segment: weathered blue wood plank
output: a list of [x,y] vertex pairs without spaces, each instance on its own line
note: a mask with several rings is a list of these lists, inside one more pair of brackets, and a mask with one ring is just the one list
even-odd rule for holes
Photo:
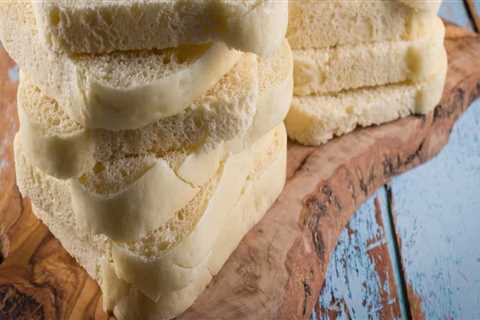
[[[460,26],[467,28],[473,32],[473,25],[468,14],[465,4],[463,0],[444,0],[440,9],[439,14],[441,17],[454,23]],[[480,8],[480,0],[476,0],[477,4],[477,8]]]
[[387,214],[385,192],[381,190],[358,211],[340,236],[335,252],[331,256],[324,286],[317,306],[311,318],[316,319],[401,319],[400,303],[395,283],[394,274],[389,253],[384,224],[384,219]]
[[[336,250],[332,255],[327,274],[325,284],[320,297],[318,306],[312,315],[312,319],[343,319],[356,318],[361,319],[378,318],[378,313],[372,312],[373,308],[368,309],[367,305],[379,305],[379,292],[380,284],[378,274],[385,271],[378,270],[379,265],[375,265],[368,254],[367,238],[378,235],[379,229],[388,246],[390,257],[389,270],[392,270],[397,292],[396,299],[401,311],[402,318],[407,318],[410,311],[406,310],[407,298],[402,289],[403,276],[400,270],[400,265],[396,258],[395,243],[393,232],[389,227],[391,222],[388,214],[383,216],[384,226],[380,227],[375,221],[373,211],[374,206],[372,198],[358,211],[348,227],[343,232],[339,240]],[[439,15],[457,24],[474,30],[466,9],[463,0],[451,0],[443,2]],[[385,201],[384,191],[383,190],[377,194]],[[477,8],[480,8],[480,0],[476,0]],[[369,297],[363,298],[366,292],[370,293]],[[411,305],[415,305],[415,301],[411,301]],[[353,235],[350,230],[356,230]],[[352,317],[353,312],[357,317]]]
[[10,80],[14,81],[18,81],[19,79],[19,70],[17,66],[14,66],[8,70],[8,76]]
[[469,109],[455,126],[449,144],[439,156],[425,165],[395,179],[393,184],[395,224],[400,246],[403,266],[407,283],[409,301],[414,318],[439,319],[480,319],[480,241],[480,99]]

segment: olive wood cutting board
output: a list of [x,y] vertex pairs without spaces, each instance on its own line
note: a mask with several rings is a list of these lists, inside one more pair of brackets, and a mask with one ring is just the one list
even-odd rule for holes
[[[446,44],[449,57],[449,70],[443,99],[435,111],[425,116],[413,116],[380,126],[357,130],[353,133],[336,139],[321,147],[307,147],[289,142],[288,155],[288,180],[282,194],[261,222],[248,233],[217,276],[189,310],[178,319],[307,319],[318,298],[324,280],[329,258],[335,247],[338,236],[357,208],[393,176],[400,174],[432,158],[447,144],[450,132],[457,119],[480,93],[480,37],[463,29],[448,24]],[[17,82],[11,76],[14,63],[0,48],[0,319],[109,319],[108,315],[102,311],[101,294],[97,285],[69,255],[43,224],[32,215],[29,199],[22,199],[15,182],[15,174],[11,143],[18,128],[15,100]]]

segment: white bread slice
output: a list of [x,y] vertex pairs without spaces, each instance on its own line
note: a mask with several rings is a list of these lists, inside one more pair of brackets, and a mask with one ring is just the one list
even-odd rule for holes
[[65,249],[92,275],[100,282],[103,294],[104,310],[112,311],[118,320],[140,319],[153,319],[157,320],[170,319],[180,314],[190,306],[218,272],[249,229],[260,220],[279,194],[284,177],[286,164],[279,159],[271,164],[260,176],[250,180],[237,204],[228,214],[228,222],[221,229],[209,259],[208,267],[203,269],[196,279],[192,280],[190,285],[180,290],[161,296],[158,301],[154,302],[132,286],[117,277],[113,268],[109,263],[105,263],[101,258],[105,253],[103,239],[97,239],[88,241],[77,237],[74,231],[56,222],[55,218],[39,209],[34,207],[33,210],[36,214],[49,228],[56,238],[60,240]]
[[[215,87],[215,92],[210,92],[192,108],[193,115],[182,115],[155,123],[152,127],[136,131],[118,132],[96,131],[94,137],[61,112],[61,108],[32,85],[22,86],[29,80],[23,79],[19,93],[21,128],[19,138],[25,145],[25,150],[34,162],[53,171],[60,169],[59,173],[68,174],[73,169],[77,175],[64,177],[70,178],[67,189],[72,195],[74,217],[87,228],[118,241],[137,239],[161,225],[192,200],[217,171],[224,156],[231,150],[222,144],[223,139],[235,139],[246,134],[251,125],[255,112],[258,87],[257,81],[251,81],[250,87],[242,81],[245,73],[256,79],[256,56],[246,55]],[[163,138],[172,136],[171,130],[182,129],[189,117],[193,119],[192,126],[202,129],[192,133],[205,133],[210,135],[197,137],[196,144],[177,146],[176,150],[165,149]],[[177,194],[174,198],[164,193],[158,195],[154,192],[165,188]],[[39,98],[36,104],[29,99],[32,95]],[[94,138],[103,142],[99,145],[91,142]],[[197,120],[203,121],[200,127]],[[205,120],[198,116],[206,116]],[[139,147],[142,152],[137,153]]]
[[[33,84],[28,74],[22,73],[18,94],[18,103],[21,127],[19,138],[33,164],[48,174],[63,179],[77,176],[89,169],[96,163],[115,158],[153,154],[161,155],[174,150],[212,150],[225,141],[238,140],[235,149],[240,150],[255,141],[283,121],[290,107],[293,87],[292,74],[293,65],[291,51],[286,41],[272,57],[259,59],[258,64],[259,91],[257,101],[253,101],[254,88],[249,88],[237,80],[242,78],[242,73],[249,72],[252,61],[237,65],[231,71],[222,81],[214,87],[216,91],[196,102],[195,106],[178,115],[159,120],[152,124],[137,130],[120,131],[92,130],[86,129],[68,117],[56,101],[46,96],[44,92]],[[246,56],[241,59],[251,59],[253,56]],[[194,159],[194,154],[188,159]],[[195,171],[200,173],[206,170]],[[235,143],[231,141],[232,148]]]
[[110,284],[109,296],[113,296],[111,307],[106,309],[114,310],[114,315],[119,319],[170,319],[184,311],[194,302],[197,297],[206,287],[211,280],[220,270],[245,234],[260,220],[273,203],[281,191],[285,180],[286,151],[283,156],[276,159],[256,177],[248,180],[241,197],[225,218],[223,225],[219,226],[219,233],[203,270],[198,272],[197,278],[191,281],[188,286],[177,291],[161,297],[154,303],[143,295],[139,290],[126,286],[126,282],[118,280]]
[[425,30],[425,34],[415,40],[371,43],[352,46],[342,46],[333,48],[298,50],[294,51],[294,67],[295,95],[302,96],[328,94],[350,89],[354,89],[362,87],[379,86],[388,84],[408,81],[413,82],[421,82],[429,79],[438,71],[443,61],[442,56],[445,28],[440,18],[432,16],[430,29]]
[[64,50],[71,53],[100,53],[129,50],[169,48],[187,44],[198,44],[212,42],[224,42],[230,47],[246,52],[252,52],[264,56],[272,54],[281,44],[286,32],[288,21],[288,1],[266,0],[251,0],[235,1],[225,0],[203,1],[161,0],[147,0],[139,2],[127,0],[112,1],[108,0],[89,0],[85,1],[61,0],[32,1],[35,9],[35,14],[43,37],[54,50]]
[[253,123],[247,134],[246,145],[252,144],[275,127],[282,123],[286,116],[290,107],[293,95],[293,88],[294,84],[293,75],[294,66],[292,53],[288,41],[284,40],[283,46],[272,56],[268,58],[259,58],[258,64],[259,72],[259,95],[257,103],[257,111],[254,118]]
[[[140,243],[116,244],[112,247],[112,255],[114,262],[114,268],[118,277],[136,286],[140,291],[154,301],[158,301],[162,294],[171,290],[175,291],[184,289],[201,272],[202,266],[208,266],[212,249],[219,232],[224,224],[231,222],[222,213],[230,211],[227,206],[237,201],[238,197],[244,190],[246,181],[253,179],[267,166],[278,161],[282,163],[281,167],[285,170],[283,158],[286,152],[286,134],[282,125],[273,132],[275,142],[275,146],[272,146],[271,138],[256,143],[253,159],[244,155],[234,156],[225,163],[222,177],[205,210],[192,233],[170,251],[165,253],[152,248],[152,240],[156,238],[155,234],[145,238]],[[278,195],[283,185],[284,173],[282,172],[278,183],[272,185]],[[143,274],[150,274],[160,269],[163,273],[156,273],[147,279],[144,278]],[[175,270],[170,267],[172,263],[176,266]],[[251,175],[246,172],[256,172]],[[271,132],[266,136],[272,136]]]
[[[218,82],[238,61],[244,55],[231,49],[220,43],[183,47],[158,51],[120,52],[99,56],[92,55],[70,56],[48,50],[40,43],[31,3],[23,1],[18,2],[0,2],[0,37],[5,48],[22,69],[50,96],[59,102],[72,119],[89,128],[102,128],[114,130],[140,128],[156,120],[180,113],[191,106],[194,101],[200,98]],[[244,85],[250,80],[246,77]]]
[[[61,188],[50,194],[55,200],[61,195],[61,201],[44,201],[44,194],[30,193],[34,202],[39,202],[52,205],[54,207],[44,207],[45,210],[53,211],[68,212],[71,218],[75,220],[79,226],[96,234],[104,234],[116,241],[125,241],[139,239],[172,219],[183,209],[203,194],[205,189],[214,184],[223,160],[227,153],[223,146],[204,154],[194,154],[196,161],[188,161],[191,154],[175,153],[170,153],[161,158],[153,156],[139,156],[100,162],[77,178],[62,181]],[[29,176],[44,175],[43,171],[33,172]],[[29,185],[19,179],[19,184]],[[49,186],[46,181],[45,188]]]
[[209,151],[224,141],[245,135],[252,123],[256,112],[258,93],[258,80],[255,56],[245,55],[235,67],[203,97],[192,104],[188,110],[177,115],[162,119],[140,129],[116,131],[104,130],[89,130],[70,118],[56,101],[50,98],[39,88],[33,85],[29,75],[22,73],[18,97],[21,125],[21,138],[28,147],[28,151],[38,166],[53,175],[64,178],[75,176],[92,167],[96,162],[125,157],[125,156],[162,155],[171,151]]
[[[231,157],[224,163],[218,184],[202,199],[178,216],[176,228],[159,229],[154,234],[133,243],[116,243],[103,236],[97,236],[79,227],[68,211],[54,211],[62,206],[45,203],[60,202],[69,203],[62,192],[64,182],[42,174],[28,162],[17,139],[15,146],[17,170],[20,188],[25,195],[30,195],[37,215],[47,224],[69,252],[73,254],[92,276],[100,282],[105,295],[106,308],[115,310],[118,319],[136,319],[123,313],[141,312],[141,319],[152,319],[153,315],[165,319],[177,315],[188,307],[218,271],[248,229],[260,219],[282,189],[285,179],[286,157],[286,134],[283,123],[247,150]],[[105,264],[111,265],[110,276],[105,278]],[[33,193],[44,196],[41,202]],[[232,223],[239,229],[231,230]]]
[[433,110],[441,98],[444,86],[446,74],[446,52],[443,50],[443,66],[434,77],[424,82],[412,84],[407,83],[360,89],[352,91],[343,92],[336,95],[297,97],[293,99],[291,108],[285,122],[289,137],[305,145],[320,145],[335,137],[351,132],[358,126],[377,125],[413,114],[423,114]]
[[329,1],[307,0],[294,0],[289,2],[290,10],[289,15],[289,25],[287,33],[287,37],[293,49],[311,49],[324,48],[347,45],[355,45],[374,42],[395,41],[415,39],[418,34],[423,34],[423,28],[429,28],[432,16],[436,15],[441,0],[424,1],[414,0],[383,0],[355,1],[333,0]]

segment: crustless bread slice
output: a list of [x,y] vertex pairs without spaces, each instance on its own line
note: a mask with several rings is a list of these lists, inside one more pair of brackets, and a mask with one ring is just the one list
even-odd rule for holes
[[164,50],[119,52],[103,55],[78,55],[72,56],[62,53],[55,53],[43,46],[40,42],[32,6],[29,2],[0,2],[0,37],[5,48],[24,72],[29,74],[37,85],[46,91],[47,95],[58,101],[71,118],[88,128],[101,128],[115,130],[140,128],[157,120],[180,113],[214,87],[217,83],[244,55],[237,51],[229,49],[221,43],[187,46]]
[[[280,125],[245,151],[227,158],[210,184],[188,205],[177,213],[175,217],[151,233],[139,240],[126,242],[113,242],[107,237],[93,234],[91,230],[82,228],[76,219],[72,219],[72,202],[64,182],[45,175],[29,163],[18,140],[15,145],[19,185],[23,193],[31,197],[37,215],[42,219],[65,246],[101,285],[105,295],[105,302],[108,310],[113,310],[120,319],[136,316],[150,320],[155,316],[161,319],[167,319],[177,315],[188,307],[218,271],[248,229],[260,219],[282,189],[285,178],[286,154],[286,136],[284,126]],[[234,221],[235,228],[224,226]]]
[[18,102],[21,125],[19,139],[21,139],[29,158],[39,168],[49,174],[62,179],[75,177],[92,168],[95,164],[128,156],[161,156],[173,151],[181,151],[191,154],[188,161],[193,163],[201,155],[226,142],[232,151],[241,150],[282,122],[290,106],[292,91],[292,73],[293,65],[291,51],[286,41],[271,58],[260,58],[257,63],[253,56],[245,55],[233,69],[203,97],[195,101],[190,107],[180,114],[162,119],[140,129],[116,131],[87,129],[69,117],[63,110],[62,106],[33,83],[29,75],[22,72],[18,95]]
[[294,50],[294,66],[295,96],[302,96],[332,94],[340,91],[365,87],[377,86],[408,81],[413,82],[420,82],[430,79],[441,67],[443,62],[442,55],[444,48],[443,43],[445,28],[439,17],[431,17],[430,28],[425,30],[425,34],[417,39],[406,41],[395,41],[341,46],[323,49]]
[[436,16],[441,0],[347,0],[331,0],[327,1],[309,0],[290,0],[289,25],[287,33],[287,37],[293,49],[313,49],[333,47],[347,45],[356,45],[375,42],[410,40],[417,38],[419,34],[423,34],[425,28],[430,28],[431,17]]
[[55,50],[64,50],[71,53],[101,53],[126,50],[161,49],[183,45],[199,44],[213,42],[224,42],[230,47],[246,52],[252,52],[263,56],[273,54],[284,38],[288,22],[288,1],[268,0],[198,0],[194,1],[174,0],[146,0],[142,1],[120,0],[115,1],[103,0],[51,0],[47,1],[32,1],[42,37]]
[[398,119],[413,114],[423,114],[433,110],[441,98],[444,86],[447,68],[447,59],[445,50],[441,52],[442,63],[436,74],[430,79],[417,83],[400,83],[341,92],[333,95],[299,97],[295,97],[285,122],[290,138],[306,145],[320,145],[335,137],[351,132],[358,126],[364,126],[377,125]]

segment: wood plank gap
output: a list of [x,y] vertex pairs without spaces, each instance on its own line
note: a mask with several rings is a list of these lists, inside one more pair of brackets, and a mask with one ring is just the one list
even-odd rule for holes
[[384,189],[386,196],[386,201],[387,205],[386,216],[384,217],[385,223],[385,231],[391,258],[393,271],[394,271],[397,290],[397,295],[400,299],[400,305],[402,318],[410,320],[413,319],[407,292],[407,286],[402,259],[401,260],[400,245],[398,239],[394,230],[396,230],[394,214],[394,207],[393,190],[391,184],[384,185]]
[[465,2],[468,14],[471,20],[475,30],[475,32],[479,33],[480,31],[480,17],[478,13],[478,10],[480,10],[480,8],[477,9],[475,4],[474,0],[464,0],[464,2]]

